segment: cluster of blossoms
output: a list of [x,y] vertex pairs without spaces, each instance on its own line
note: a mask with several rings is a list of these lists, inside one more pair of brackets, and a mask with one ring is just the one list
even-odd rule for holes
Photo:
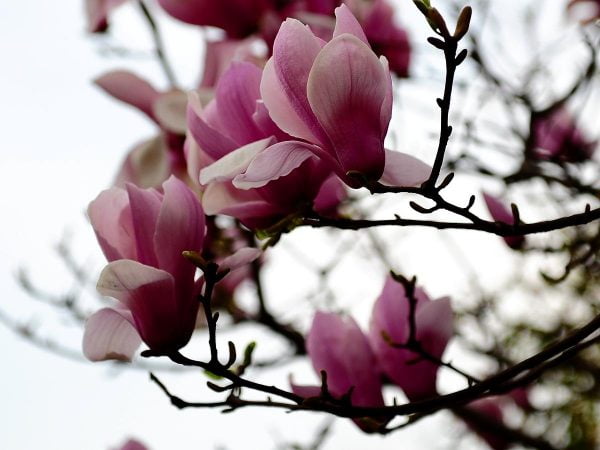
[[241,247],[239,232],[229,250],[238,250],[233,255],[216,255],[214,240],[206,237],[206,224],[211,225],[213,235],[227,234],[204,215],[224,214],[232,216],[250,228],[265,227],[291,214],[312,210],[333,215],[346,194],[345,184],[356,188],[369,181],[402,186],[418,186],[428,178],[430,167],[413,156],[385,149],[384,144],[392,109],[392,82],[386,59],[376,57],[359,23],[346,4],[334,10],[337,19],[329,43],[294,18],[285,20],[273,42],[273,54],[263,69],[249,61],[233,61],[216,82],[213,99],[205,103],[199,91],[190,93],[187,103],[181,91],[160,92],[139,77],[126,72],[113,72],[100,77],[95,83],[116,98],[136,107],[159,125],[161,135],[135,149],[126,160],[113,189],[104,192],[90,205],[89,216],[108,263],[97,284],[101,293],[119,300],[118,307],[99,310],[87,323],[83,349],[90,360],[129,359],[142,340],[153,351],[166,354],[187,344],[198,322],[198,298],[204,279],[196,275],[196,267],[181,256],[184,251],[201,253],[218,263],[225,279],[232,278],[230,294],[247,272],[242,266],[258,256],[258,251]]

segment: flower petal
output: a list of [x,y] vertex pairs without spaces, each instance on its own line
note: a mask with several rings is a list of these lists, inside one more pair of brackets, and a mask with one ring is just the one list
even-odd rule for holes
[[297,141],[288,141],[279,143],[266,148],[257,154],[252,160],[244,173],[236,176],[233,180],[233,184],[236,188],[243,189],[248,189],[261,187],[276,179],[289,175],[293,170],[297,168],[306,160],[314,157],[314,152],[309,149],[312,145]]
[[346,4],[342,4],[341,6],[335,9],[336,23],[333,35],[333,39],[345,33],[351,34],[359,39],[367,45],[370,45],[361,26]]
[[387,124],[382,123],[382,107],[387,105],[386,101],[389,90],[390,76],[370,48],[356,37],[348,34],[343,34],[326,45],[315,60],[308,82],[308,98],[315,115],[332,143],[338,160],[344,172],[356,171],[371,179],[378,180],[383,172],[385,161],[383,142],[387,129]]
[[200,184],[205,185],[214,181],[218,181],[231,180],[236,176],[244,172],[256,155],[272,144],[273,138],[269,137],[240,147],[224,156],[217,161],[200,171]]
[[136,108],[143,112],[153,120],[155,120],[153,109],[154,102],[159,98],[160,94],[151,84],[134,74],[123,70],[117,70],[105,74],[101,76],[94,81],[96,85],[115,98]]
[[[88,318],[86,322],[83,340],[83,354],[91,361],[117,360],[122,361],[130,361],[141,342],[141,338],[132,323],[131,313],[128,311],[120,311],[110,308],[105,308],[98,311]],[[129,319],[124,318],[128,315]]]
[[228,136],[234,140],[239,145],[243,145],[265,137],[252,118],[256,108],[256,104],[260,97],[260,86],[262,71],[252,63],[244,62],[234,62],[218,82],[216,90],[216,104],[217,112],[228,132]]
[[258,248],[245,247],[239,249],[233,254],[225,258],[219,265],[220,269],[224,270],[227,269],[233,271],[241,267],[250,263],[255,260],[260,256],[262,252]]
[[187,118],[187,123],[190,134],[203,151],[207,153],[212,158],[216,160],[224,156],[238,147],[239,147],[234,141],[206,122],[203,118],[203,109],[198,92],[191,92],[188,97]]
[[93,228],[99,243],[108,261],[127,258],[130,259],[135,259],[137,254],[136,248],[133,238],[133,226],[127,193],[123,189],[115,188],[111,188],[100,193],[96,199],[89,204],[88,211],[88,215]]
[[312,111],[307,98],[307,84],[312,66],[322,47],[322,41],[315,36],[310,29],[295,19],[287,19],[281,26],[274,43],[273,56],[267,63],[264,70],[260,88],[262,98],[273,120],[281,129],[290,134],[316,144],[327,144],[327,139],[320,127]]
[[205,234],[205,220],[202,208],[195,194],[181,181],[172,175],[163,185],[164,195],[157,221],[154,237],[154,247],[159,267],[168,272],[175,278],[178,298],[192,295],[195,267],[181,255],[183,251],[201,251]]
[[144,264],[157,267],[157,262],[154,250],[154,235],[161,205],[162,196],[155,189],[142,189],[132,184],[127,184],[126,188],[128,194],[136,246],[136,260]]
[[185,135],[187,128],[186,123],[187,95],[183,92],[179,90],[175,90],[161,94],[152,105],[153,114],[161,128],[173,133],[181,135]]
[[401,152],[393,151],[385,149],[385,167],[380,182],[385,185],[389,186],[418,187],[428,179],[432,170],[431,166],[412,156]]

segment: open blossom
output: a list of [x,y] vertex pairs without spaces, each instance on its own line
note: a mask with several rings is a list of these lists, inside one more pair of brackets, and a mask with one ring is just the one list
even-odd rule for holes
[[[483,195],[487,208],[490,214],[495,221],[510,224],[514,224],[514,217],[511,211],[496,197],[484,192]],[[503,239],[510,248],[518,250],[524,246],[525,242],[525,236],[519,235],[515,236],[504,236]]]
[[188,110],[189,139],[186,143],[186,154],[189,176],[204,185],[203,202],[207,214],[226,214],[237,218],[251,228],[266,226],[299,209],[311,205],[325,209],[335,207],[340,200],[337,196],[340,191],[335,181],[325,182],[331,175],[331,167],[305,148],[311,144],[294,140],[274,124],[260,99],[260,82],[262,70],[250,62],[233,62],[217,84],[214,98],[204,109],[195,95],[191,95]]
[[186,250],[201,251],[205,233],[204,213],[195,195],[183,182],[171,176],[163,185],[164,194],[152,189],[144,190],[129,184],[127,190],[113,188],[103,192],[89,206],[89,216],[101,247],[109,263],[102,272],[98,284],[99,293],[118,299],[118,307],[102,309],[90,317],[86,325],[83,347],[86,356],[93,361],[108,359],[130,359],[141,339],[154,351],[162,352],[176,350],[184,346],[189,340],[194,329],[199,303],[196,297],[200,285],[195,280],[195,267],[181,255]]
[[567,110],[563,108],[559,108],[544,116],[535,118],[532,125],[534,138],[535,154],[537,158],[561,162],[572,162],[574,163],[588,161],[593,155],[597,142],[593,142],[587,139],[581,130],[577,126],[573,118]]
[[[408,341],[410,332],[409,303],[403,285],[388,277],[383,290],[373,308],[370,330],[370,342],[382,369],[392,382],[399,386],[410,400],[419,400],[437,395],[436,383],[439,364],[422,359],[414,352],[408,349],[396,348],[390,344],[404,344]],[[417,303],[415,317],[416,339],[423,350],[433,357],[440,359],[453,332],[453,320],[450,300],[446,297],[432,301],[422,289],[417,287],[414,294]]]
[[[392,85],[387,60],[378,58],[372,50],[360,25],[346,5],[336,8],[336,24],[331,41],[327,43],[313,34],[311,29],[294,19],[288,19],[282,25],[274,43],[273,55],[266,64],[261,83],[261,95],[270,116],[280,129],[293,136],[311,144],[305,146],[305,151],[311,152],[331,165],[336,174],[352,187],[359,187],[364,180],[375,181],[384,178],[403,185],[418,185],[426,180],[431,169],[416,158],[384,149],[384,142],[392,112]],[[399,167],[411,168],[398,177],[394,170]]]
[[140,187],[157,187],[173,173],[181,178],[185,175],[185,162],[183,154],[183,146],[186,132],[185,109],[187,100],[185,94],[177,89],[161,93],[145,80],[132,73],[121,70],[115,70],[98,77],[95,81],[96,85],[113,97],[137,109],[158,125],[160,134],[134,147],[124,161],[115,181],[115,185],[123,187],[126,183],[131,182]]

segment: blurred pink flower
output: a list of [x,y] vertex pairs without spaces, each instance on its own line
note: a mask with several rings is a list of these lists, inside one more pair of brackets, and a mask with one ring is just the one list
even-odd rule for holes
[[[409,303],[403,285],[389,277],[380,296],[373,307],[370,330],[370,341],[381,368],[391,381],[400,387],[411,401],[419,400],[437,395],[436,383],[439,364],[424,359],[416,353],[408,349],[395,348],[383,337],[384,332],[394,344],[404,344],[408,341],[410,332]],[[415,316],[416,340],[423,350],[437,359],[441,359],[447,344],[453,334],[453,319],[450,301],[448,297],[432,301],[422,289],[417,287],[414,294],[417,302]]]
[[598,143],[587,140],[583,133],[577,126],[573,118],[565,108],[561,108],[555,110],[548,115],[534,119],[532,126],[533,128],[535,150],[537,158],[562,162],[583,162],[591,158]]
[[[514,219],[512,212],[496,197],[484,192],[483,195],[487,208],[494,221],[513,225]],[[525,243],[525,236],[519,235],[515,236],[504,236],[503,239],[508,246],[513,249],[521,249]]]
[[85,0],[85,10],[86,14],[88,31],[94,33],[105,32],[109,25],[109,16],[112,11],[119,6],[128,0]]
[[129,439],[129,440],[125,442],[122,446],[114,450],[149,450],[149,448],[145,445],[139,441],[135,439]]

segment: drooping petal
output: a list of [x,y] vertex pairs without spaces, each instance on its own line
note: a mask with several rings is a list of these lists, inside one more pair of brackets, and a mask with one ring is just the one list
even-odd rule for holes
[[207,123],[203,118],[203,109],[198,93],[192,92],[188,96],[187,119],[187,124],[190,134],[203,151],[207,153],[212,158],[216,160],[224,156],[238,147],[239,147],[234,141]]
[[336,24],[334,29],[333,38],[340,36],[342,34],[347,33],[352,35],[359,39],[367,45],[369,45],[367,38],[360,24],[347,6],[343,4],[341,6],[335,9]]
[[205,234],[205,220],[202,208],[195,194],[181,181],[172,175],[163,185],[164,195],[157,221],[154,237],[154,247],[159,267],[173,275],[177,283],[177,299],[191,295],[194,278],[195,267],[181,255],[183,251],[201,251]]
[[133,236],[133,225],[129,208],[129,200],[127,194],[123,189],[113,188],[101,192],[95,200],[91,202],[88,208],[88,215],[93,228],[99,243],[108,261],[127,258],[128,259],[135,259],[137,252]]
[[316,144],[326,144],[327,139],[320,127],[311,109],[307,96],[307,85],[311,68],[322,47],[322,41],[313,35],[310,29],[295,19],[287,19],[281,26],[274,43],[273,56],[266,64],[261,83],[261,96],[274,122],[283,130],[293,136],[301,138]]
[[138,109],[146,114],[153,120],[155,120],[153,108],[154,102],[159,98],[160,94],[151,84],[134,74],[123,70],[116,70],[103,75],[95,80],[95,84],[113,97]]
[[200,171],[200,184],[205,185],[214,181],[219,181],[230,180],[245,171],[255,156],[271,145],[274,140],[271,138],[266,138],[240,147],[224,156],[209,166]]
[[309,147],[316,147],[299,141],[287,141],[275,144],[266,148],[257,154],[250,163],[244,173],[237,175],[233,180],[233,185],[240,189],[247,189],[256,188],[264,186],[269,182],[288,175],[295,169],[308,159],[314,157],[314,152]]
[[[130,361],[141,342],[141,338],[132,323],[131,313],[128,311],[120,311],[110,308],[105,308],[96,312],[86,320],[83,342],[83,354],[91,361],[117,360],[122,361]],[[129,320],[123,316],[129,315]]]
[[335,314],[329,313],[317,312],[306,341],[308,354],[317,373],[323,370],[327,373],[328,385],[332,395],[339,396],[346,394],[353,388],[351,400],[354,405],[361,406],[378,406],[383,405],[380,376],[377,363],[366,337],[352,318],[345,319]]
[[389,186],[417,187],[424,183],[429,178],[432,168],[421,160],[410,155],[400,152],[385,149],[385,166],[383,174],[379,181],[383,184]]
[[370,48],[356,37],[348,34],[343,34],[326,45],[315,60],[308,82],[308,98],[315,115],[332,143],[337,158],[344,173],[355,171],[370,179],[376,180],[380,178],[383,172],[385,161],[383,142],[387,129],[387,124],[382,123],[382,107],[388,95],[390,76]]

